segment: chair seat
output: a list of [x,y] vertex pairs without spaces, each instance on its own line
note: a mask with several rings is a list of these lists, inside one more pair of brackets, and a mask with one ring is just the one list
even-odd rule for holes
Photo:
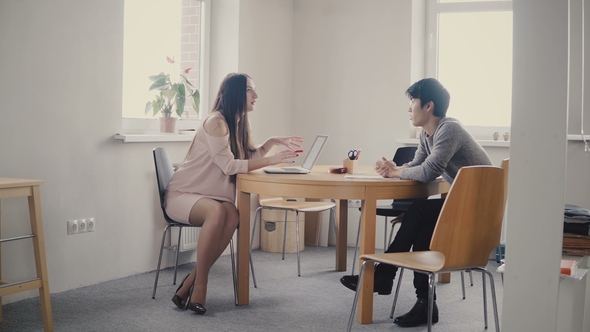
[[396,217],[406,212],[408,210],[406,209],[395,209],[391,208],[391,205],[387,206],[378,206],[376,209],[376,215],[380,216],[389,217]]
[[372,254],[367,254],[361,255],[361,260],[373,260],[395,266],[434,273],[440,271],[444,265],[445,261],[445,256],[441,252],[433,251],[421,251],[417,252],[404,252],[394,253]]
[[282,198],[276,198],[278,199],[271,198],[273,199],[266,199],[260,200],[260,206],[267,208],[288,209],[303,212],[315,212],[327,210],[332,208],[336,205],[331,202],[305,202],[291,201],[287,201]]

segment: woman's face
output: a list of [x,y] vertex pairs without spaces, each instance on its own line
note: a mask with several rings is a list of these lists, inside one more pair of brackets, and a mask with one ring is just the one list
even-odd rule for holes
[[247,80],[247,86],[246,90],[247,98],[247,111],[250,112],[254,110],[255,108],[256,98],[257,100],[258,96],[256,92],[254,83],[249,77]]

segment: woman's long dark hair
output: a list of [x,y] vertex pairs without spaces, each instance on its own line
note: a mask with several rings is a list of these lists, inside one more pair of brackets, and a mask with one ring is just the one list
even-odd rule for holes
[[[249,159],[256,150],[251,141],[251,136],[248,118],[247,101],[246,92],[248,75],[240,73],[230,73],[224,79],[221,84],[213,106],[210,113],[219,112],[224,118],[229,130],[229,136],[230,149],[236,159]],[[195,135],[185,159],[187,159],[197,136]],[[231,183],[236,183],[236,175],[232,175],[230,178]]]
[[[255,148],[251,141],[250,128],[248,119],[247,100],[247,83],[248,75],[240,73],[230,73],[224,79],[221,84],[213,105],[211,112],[220,112],[223,116],[228,126],[230,148],[236,159],[249,159],[255,150]],[[235,176],[232,176],[232,183],[235,183]]]

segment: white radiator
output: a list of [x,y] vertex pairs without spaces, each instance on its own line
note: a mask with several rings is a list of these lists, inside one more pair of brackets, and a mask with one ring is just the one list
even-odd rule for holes
[[[197,242],[200,230],[200,227],[183,227],[180,242],[178,246],[180,252],[183,252],[191,250],[196,250],[197,246]],[[179,227],[172,227],[170,233],[170,246],[177,244],[178,239]]]

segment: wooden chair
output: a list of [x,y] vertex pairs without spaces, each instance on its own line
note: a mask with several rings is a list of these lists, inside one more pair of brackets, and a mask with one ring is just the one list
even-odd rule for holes
[[[400,224],[403,220],[404,214],[408,209],[410,205],[417,201],[425,200],[429,197],[422,197],[424,198],[401,199],[393,200],[390,205],[382,206],[377,206],[376,215],[385,217],[384,232],[384,251],[387,249],[393,238],[394,229],[396,224]],[[397,149],[392,160],[393,160],[396,165],[402,165],[411,162],[414,158],[415,154],[417,150],[417,146],[405,146]],[[358,252],[361,222],[361,217],[359,219],[356,242],[352,266],[351,275],[354,275]],[[466,297],[464,275],[463,271],[461,271],[461,282],[463,299],[467,298]],[[387,240],[387,221],[389,217],[393,218],[390,220],[391,226],[389,234],[389,240]],[[470,281],[470,285],[473,286],[473,277],[471,271],[466,271],[469,273]],[[400,270],[400,275],[403,275],[403,269]],[[401,278],[398,279],[398,288],[400,283]]]
[[[367,264],[376,262],[393,265],[403,268],[427,274],[429,278],[428,303],[428,332],[432,330],[432,317],[435,274],[457,271],[472,270],[482,271],[484,278],[483,288],[484,300],[484,321],[487,329],[487,304],[485,288],[485,273],[489,277],[491,289],[496,331],[500,332],[495,290],[492,274],[485,267],[488,263],[490,252],[499,246],[504,210],[504,172],[500,167],[488,166],[471,166],[462,168],[457,175],[445,201],[436,225],[431,242],[430,251],[408,252],[361,255],[360,259],[363,263],[358,285],[362,285],[362,279]],[[351,330],[360,291],[357,287],[347,330]],[[394,299],[394,308],[399,290],[398,286]]]
[[[301,276],[300,261],[300,243],[299,220],[299,213],[304,212],[319,212],[335,208],[336,203],[330,202],[308,202],[290,201],[286,200],[282,197],[276,197],[259,195],[259,202],[260,206],[256,209],[253,228],[253,235],[256,230],[256,221],[261,221],[261,216],[260,214],[262,209],[273,210],[281,210],[285,211],[285,220],[282,251],[282,258],[284,261],[285,254],[286,238],[287,220],[288,212],[291,211],[295,212],[296,216],[296,230],[297,260],[298,276]],[[257,287],[252,258],[250,258],[252,274],[254,287]],[[251,239],[250,250],[250,257],[254,238],[252,235]],[[335,214],[331,213],[332,217]]]

